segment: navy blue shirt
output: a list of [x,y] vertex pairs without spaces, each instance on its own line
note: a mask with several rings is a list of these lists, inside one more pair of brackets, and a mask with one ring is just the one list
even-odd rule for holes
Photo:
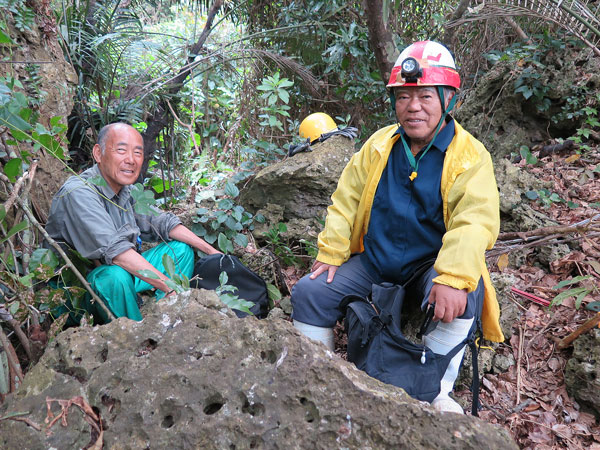
[[[446,231],[443,216],[443,206],[440,188],[442,171],[446,149],[454,137],[455,127],[452,118],[436,137],[431,147],[419,162],[418,176],[411,182],[409,176],[413,170],[404,149],[401,139],[397,140],[392,149],[376,191],[370,217],[368,231],[364,238],[364,254],[368,258],[361,258],[366,269],[387,281],[403,284],[407,281],[421,263],[436,257],[442,245],[442,237]],[[402,133],[410,149],[410,139],[400,126],[395,134]],[[414,157],[418,161],[424,148]]]

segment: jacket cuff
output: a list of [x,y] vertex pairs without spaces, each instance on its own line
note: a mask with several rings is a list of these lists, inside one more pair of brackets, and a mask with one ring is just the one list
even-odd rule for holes
[[317,256],[316,260],[325,264],[333,265],[337,266],[341,266],[345,261],[343,258],[326,255],[324,252],[320,251]]
[[455,276],[447,274],[443,274],[436,277],[432,280],[434,283],[439,284],[445,285],[459,290],[466,289],[468,293],[473,292],[477,288],[476,284]]

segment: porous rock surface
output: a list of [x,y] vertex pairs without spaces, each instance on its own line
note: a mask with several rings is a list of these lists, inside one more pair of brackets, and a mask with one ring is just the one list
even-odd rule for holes
[[[567,45],[562,48],[540,47],[538,55],[531,58],[500,60],[478,80],[476,86],[468,94],[454,115],[459,123],[486,146],[495,161],[513,154],[518,155],[523,144],[531,149],[551,138],[570,138],[585,120],[585,115],[580,113],[584,102],[589,107],[598,108],[598,100],[593,96],[583,92],[596,92],[600,86],[600,58],[594,57],[589,47],[577,48]],[[518,86],[529,86],[537,93],[526,99],[518,90]]]
[[288,230],[285,237],[294,239],[309,238],[316,241],[316,234],[323,228],[320,222],[325,216],[327,207],[332,203],[330,198],[336,187],[342,171],[356,150],[353,141],[343,136],[333,136],[325,141],[311,146],[312,151],[300,153],[264,168],[241,190],[240,204],[253,213],[261,213],[266,217],[265,226],[261,228],[257,226],[255,234],[262,234],[279,221],[286,223]]
[[600,417],[600,330],[596,328],[578,337],[574,342],[574,348],[572,358],[567,362],[565,373],[565,381],[569,394],[586,407],[594,411],[596,415]]
[[[46,398],[67,400],[79,396],[102,418],[104,448],[118,449],[173,448],[232,449],[263,448],[352,449],[413,448],[507,449],[516,447],[505,431],[470,416],[437,413],[429,406],[411,399],[402,390],[376,381],[325,349],[301,336],[287,321],[279,319],[238,319],[222,305],[213,292],[194,291],[153,304],[141,323],[122,318],[104,326],[70,329],[62,333],[50,344],[41,360],[27,375],[21,389],[0,408],[0,417],[24,411],[30,423],[40,425],[40,432],[23,421],[0,420],[0,449],[82,448],[98,439],[78,407],[71,407],[64,427],[58,423],[46,431]],[[53,402],[52,410],[56,416],[61,409]]]

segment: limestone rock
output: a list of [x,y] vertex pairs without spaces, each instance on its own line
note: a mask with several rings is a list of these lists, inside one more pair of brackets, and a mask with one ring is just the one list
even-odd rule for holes
[[512,336],[512,326],[519,321],[521,312],[515,304],[510,299],[510,291],[511,287],[517,284],[517,279],[513,274],[493,272],[490,275],[491,280],[495,288],[501,312],[500,321],[500,325],[505,338],[508,339]]
[[501,159],[494,163],[495,176],[499,190],[500,206],[500,210],[502,214],[502,230],[506,232],[511,231],[524,231],[555,225],[557,223],[543,214],[535,210],[529,205],[530,201],[526,199],[525,194],[526,192],[550,187],[550,182],[542,180],[529,172],[512,164],[509,160]]
[[[563,48],[547,47],[538,53],[536,66],[527,62],[520,68],[516,68],[515,60],[499,61],[479,79],[475,88],[469,92],[461,106],[455,113],[455,117],[467,130],[484,143],[496,162],[512,153],[519,155],[520,146],[525,145],[530,148],[551,138],[567,138],[574,135],[585,119],[584,114],[578,114],[578,103],[592,102],[591,107],[595,108],[599,107],[597,99],[589,100],[589,96],[584,92],[596,92],[600,84],[600,59],[594,57],[588,48],[578,49],[568,45]],[[517,88],[527,86],[535,91],[527,100]]]
[[[302,336],[286,321],[279,319],[237,319],[211,291],[194,291],[160,301],[149,308],[142,323],[122,318],[102,327],[70,329],[62,333],[48,347],[40,362],[27,375],[21,388],[0,407],[0,416],[27,410],[26,418],[42,427],[39,432],[22,421],[0,420],[0,448],[81,448],[98,439],[78,407],[73,406],[65,418],[67,426],[55,425],[46,433],[46,398],[69,400],[79,396],[101,417],[104,448],[121,449],[200,448],[204,449],[283,448],[329,449],[336,448],[442,448],[446,449],[517,448],[506,431],[469,416],[436,413],[430,406],[411,399],[400,389],[380,383],[325,349]],[[61,409],[53,402],[52,409],[56,416]]]
[[330,198],[336,187],[340,174],[355,151],[354,142],[342,136],[334,136],[312,147],[313,151],[301,153],[267,167],[259,172],[241,191],[240,204],[250,212],[263,214],[267,219],[264,226],[255,228],[255,235],[263,234],[280,221],[286,223],[288,230],[285,237],[293,239],[310,238],[314,241],[323,224],[318,221],[325,217],[327,208],[331,202]]
[[507,372],[511,367],[515,365],[515,360],[513,354],[508,354],[507,356],[499,354],[495,354],[493,360],[493,373],[496,374]]
[[569,394],[585,406],[590,408],[594,411],[596,415],[600,415],[600,330],[596,328],[578,337],[574,342],[573,356],[567,363],[565,373],[565,381]]

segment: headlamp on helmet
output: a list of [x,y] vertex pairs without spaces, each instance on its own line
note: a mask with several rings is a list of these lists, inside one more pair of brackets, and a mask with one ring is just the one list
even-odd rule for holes
[[407,82],[412,83],[416,83],[418,78],[422,77],[423,73],[417,60],[412,57],[407,57],[401,64],[401,75]]

